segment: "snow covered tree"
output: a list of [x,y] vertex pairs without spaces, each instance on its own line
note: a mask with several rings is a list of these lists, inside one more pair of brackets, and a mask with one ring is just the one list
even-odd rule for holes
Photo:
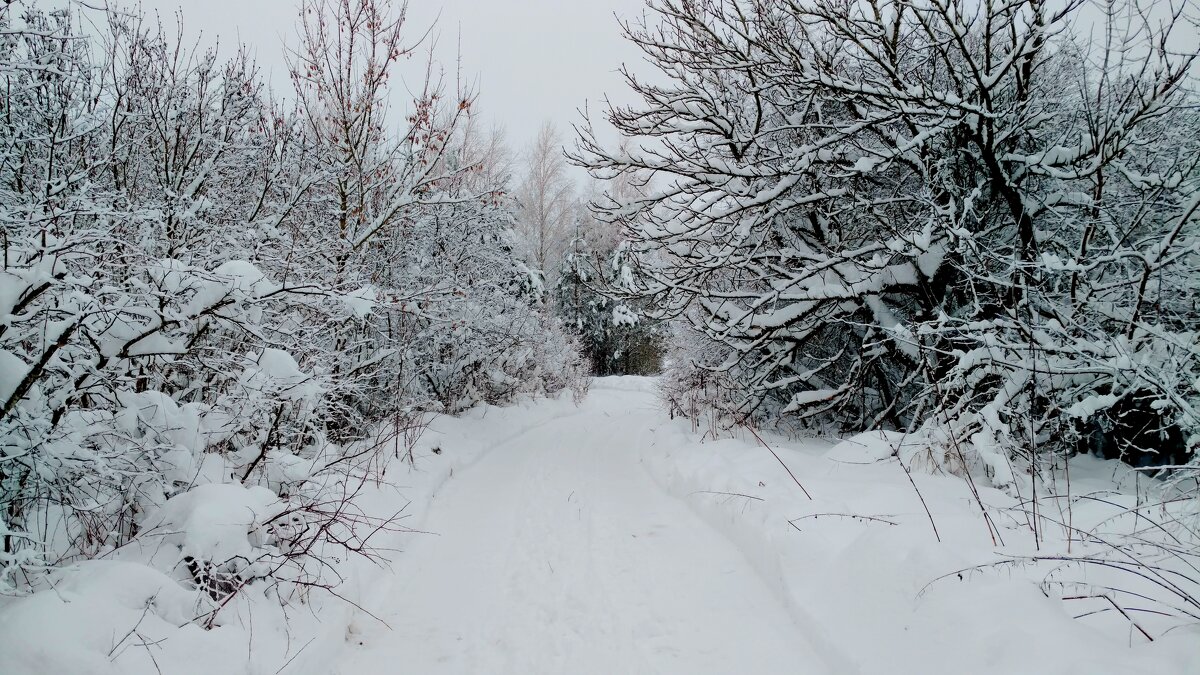
[[[315,235],[329,244],[331,281],[340,292],[365,300],[372,311],[342,327],[331,357],[339,363],[334,373],[354,373],[359,393],[348,392],[347,409],[382,411],[436,405],[452,412],[481,401],[500,402],[518,391],[561,388],[560,376],[570,369],[575,347],[521,299],[528,276],[512,246],[512,203],[506,194],[509,175],[502,142],[482,136],[471,115],[475,95],[460,88],[450,95],[431,61],[427,63],[424,85],[404,117],[404,129],[394,136],[387,128],[386,88],[396,61],[416,48],[404,43],[405,5],[347,0],[315,0],[303,6],[301,44],[294,54],[293,70],[306,142],[321,172],[314,189],[316,212],[324,211],[338,227],[331,243],[327,232]],[[543,369],[535,361],[552,353],[559,367]],[[547,334],[532,348],[541,327]]]
[[520,252],[514,225],[517,206],[507,192],[510,177],[505,168],[492,163],[504,161],[496,138],[480,136],[469,123],[452,140],[447,162],[474,168],[439,186],[450,197],[437,207],[424,210],[403,239],[403,247],[388,258],[391,268],[409,274],[415,288],[437,289],[441,295],[422,305],[418,325],[421,331],[413,341],[425,391],[443,410],[457,411],[479,402],[503,402],[518,393],[547,393],[569,386],[582,388],[584,375],[576,343],[558,327],[544,306],[540,271],[531,269]]
[[412,54],[417,46],[406,44],[406,4],[393,8],[389,0],[307,0],[301,7],[301,44],[293,55],[292,74],[307,138],[314,146],[313,156],[327,177],[328,207],[335,219],[341,250],[333,252],[339,273],[352,253],[366,248],[376,237],[395,235],[407,212],[420,204],[437,203],[446,197],[435,189],[438,183],[470,169],[470,165],[452,167],[441,160],[455,129],[466,121],[474,97],[467,91],[457,91],[448,114],[442,100],[447,93],[429,64],[424,84],[406,117],[407,128],[395,135],[388,129],[387,87],[397,61]]
[[658,22],[626,25],[626,33],[664,77],[626,77],[642,104],[608,109],[607,118],[631,143],[610,151],[585,127],[574,158],[601,179],[639,172],[655,177],[660,187],[640,197],[603,199],[596,205],[630,242],[622,261],[633,273],[612,289],[616,297],[650,299],[650,316],[680,319],[708,345],[674,367],[694,372],[677,379],[714,389],[707,401],[737,421],[756,419],[856,430],[884,427],[923,431],[934,447],[930,457],[944,466],[981,462],[998,486],[1014,485],[1013,459],[1035,460],[1038,451],[1073,450],[1092,429],[1128,451],[1194,452],[1200,436],[1196,293],[1200,147],[1191,86],[1196,50],[1173,51],[1185,22],[1180,5],[1159,16],[1150,2],[1112,2],[1100,37],[1071,32],[1085,4],[1026,0],[1005,4],[951,0],[659,0],[652,3]]

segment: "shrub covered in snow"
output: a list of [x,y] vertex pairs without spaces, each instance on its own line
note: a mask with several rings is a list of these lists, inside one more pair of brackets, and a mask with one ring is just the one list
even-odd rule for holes
[[[378,465],[380,422],[411,443],[429,411],[460,411],[473,404],[584,386],[578,349],[526,295],[524,267],[509,243],[512,207],[484,177],[470,132],[472,94],[447,91],[434,80],[417,96],[403,128],[393,134],[383,116],[388,67],[404,55],[402,23],[384,2],[305,2],[301,46],[293,57],[294,106],[273,102],[245,52],[223,62],[214,51],[190,51],[138,14],[115,10],[89,16],[99,31],[85,31],[75,10],[42,10],[20,0],[0,7],[0,70],[6,82],[0,125],[0,219],[4,225],[0,312],[0,592],[36,589],[50,570],[119,551],[200,592],[187,619],[214,626],[223,603],[246,587],[287,598],[336,584],[330,558],[372,554],[369,537],[395,524],[367,516],[354,502]],[[375,53],[339,47],[339,36],[372,43]]]

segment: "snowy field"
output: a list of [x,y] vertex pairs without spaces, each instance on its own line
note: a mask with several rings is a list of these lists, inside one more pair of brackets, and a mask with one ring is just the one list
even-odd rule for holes
[[[10,603],[0,614],[0,647],[7,675],[47,673],[342,673],[846,673],[1144,673],[1148,675],[1200,673],[1200,627],[1150,610],[1123,616],[1101,599],[1060,600],[1104,584],[1144,594],[1143,610],[1180,603],[1143,578],[1054,561],[973,568],[1001,561],[1096,554],[1098,543],[1073,535],[1068,553],[1067,529],[1044,525],[1037,546],[1025,511],[1001,491],[978,487],[1000,540],[995,546],[967,482],[957,477],[906,473],[883,441],[786,443],[766,437],[777,457],[754,438],[707,441],[661,411],[651,378],[599,378],[579,407],[566,397],[501,408],[479,407],[458,418],[441,417],[421,439],[412,460],[395,459],[368,506],[382,514],[404,509],[411,532],[389,534],[390,569],[348,560],[339,599],[315,591],[306,603],[281,607],[266,589],[241,593],[208,632],[187,621],[196,593],[120,554],[61,573],[55,589]],[[1070,519],[1076,531],[1099,531],[1107,541],[1147,529],[1138,518],[1129,469],[1081,456],[1071,466],[1075,499],[1069,509],[1044,500],[1045,522]]]

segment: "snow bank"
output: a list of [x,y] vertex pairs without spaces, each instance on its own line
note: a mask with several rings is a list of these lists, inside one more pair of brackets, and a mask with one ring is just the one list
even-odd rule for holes
[[[26,673],[84,673],[93,674],[155,673],[155,662],[178,666],[162,672],[181,673],[206,672],[197,661],[189,664],[188,659],[204,655],[202,642],[214,647],[216,642],[189,621],[212,607],[206,595],[181,587],[175,580],[142,564],[110,561],[88,561],[56,575],[53,591],[45,591],[17,600],[0,612],[0,654],[4,654],[5,672],[15,675]],[[209,673],[219,671],[222,662],[218,651],[208,662]],[[197,650],[188,655],[189,647]]]
[[[655,479],[740,547],[763,579],[787,601],[796,622],[837,672],[867,674],[919,673],[933,675],[1037,673],[1122,674],[1200,673],[1200,625],[1147,613],[1135,619],[1155,640],[1152,644],[1103,600],[1063,600],[1058,598],[1089,593],[1078,581],[1100,586],[1108,584],[1162,598],[1163,594],[1131,575],[1057,562],[989,565],[1027,556],[1085,555],[1098,553],[1096,546],[1068,540],[1066,528],[1043,525],[1038,545],[1018,500],[996,489],[978,486],[979,500],[987,507],[998,535],[995,544],[967,481],[957,476],[928,474],[899,463],[918,454],[897,434],[867,433],[832,445],[822,441],[794,442],[763,436],[814,499],[810,501],[772,454],[751,436],[703,442],[681,421],[663,421],[644,463]],[[1099,532],[1134,531],[1135,496],[1128,466],[1081,456],[1072,461],[1072,494],[1092,496],[1073,501],[1070,516],[1076,529],[1097,528]],[[1067,518],[1065,505],[1042,494],[1042,506],[1054,520]],[[1048,597],[1041,588],[1047,582],[1059,597]]]

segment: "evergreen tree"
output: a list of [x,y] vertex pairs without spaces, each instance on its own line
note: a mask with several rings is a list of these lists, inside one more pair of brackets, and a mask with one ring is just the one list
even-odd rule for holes
[[568,330],[574,332],[581,341],[584,354],[590,359],[594,375],[602,376],[624,374],[646,375],[658,372],[661,360],[662,326],[642,319],[634,308],[611,298],[602,290],[614,283],[617,273],[615,250],[594,250],[586,237],[576,236],[564,256],[554,291],[554,309]]

